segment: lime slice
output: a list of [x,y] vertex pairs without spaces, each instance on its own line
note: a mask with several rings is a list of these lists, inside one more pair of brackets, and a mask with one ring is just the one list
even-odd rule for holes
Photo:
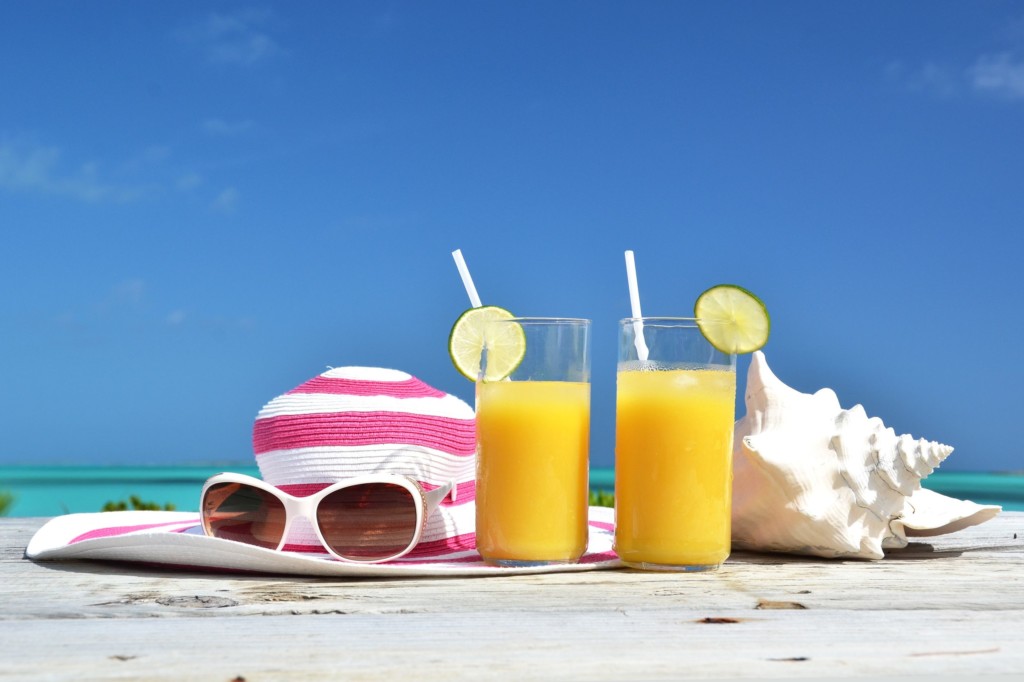
[[770,329],[770,319],[764,303],[750,291],[736,285],[722,284],[707,289],[699,296],[694,307],[698,327],[712,346],[725,353],[735,354],[750,353],[763,347],[768,340]]
[[455,322],[449,335],[449,354],[457,370],[468,379],[476,381],[480,374],[482,352],[486,344],[488,357],[485,381],[496,381],[509,376],[521,362],[525,353],[526,342],[523,330],[518,324],[501,325],[501,334],[493,337],[486,337],[487,325],[491,320],[515,318],[511,312],[496,306],[483,306],[466,310]]

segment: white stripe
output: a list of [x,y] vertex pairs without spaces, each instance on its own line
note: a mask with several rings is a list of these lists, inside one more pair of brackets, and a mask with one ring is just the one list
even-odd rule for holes
[[269,451],[258,456],[257,461],[263,480],[276,486],[332,482],[356,476],[383,473],[404,475],[432,485],[442,485],[450,481],[467,482],[475,479],[475,456],[457,456],[438,450],[417,446],[396,444],[367,446],[325,446]]
[[403,413],[471,420],[475,417],[473,409],[467,404],[455,396],[447,395],[442,397],[398,398],[387,396],[367,396],[320,394],[288,394],[276,398],[263,407],[257,416],[258,420],[277,416],[353,412],[388,412]]
[[478,565],[482,562],[479,553],[475,550],[457,551],[451,551],[441,554],[431,555],[430,557],[412,556],[407,555],[388,563],[392,565],[400,565],[404,562],[408,565],[412,566],[419,565],[426,565],[426,562],[432,563],[437,562],[453,562],[468,558],[476,559],[474,564]]
[[319,376],[328,378],[385,382],[402,382],[413,378],[410,374],[394,369],[371,367],[348,366],[344,367],[331,368]]
[[475,532],[476,510],[475,503],[456,506],[439,508],[428,520],[420,541],[427,542],[451,538],[457,536]]

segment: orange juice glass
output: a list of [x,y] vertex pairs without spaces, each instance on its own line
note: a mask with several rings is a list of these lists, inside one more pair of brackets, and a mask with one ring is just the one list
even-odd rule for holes
[[649,570],[703,571],[717,569],[730,553],[731,538],[732,444],[736,394],[735,357],[718,351],[707,342],[692,318],[630,318],[620,323],[616,408],[615,512],[615,551],[627,566]]
[[477,418],[476,545],[485,562],[497,565],[516,566],[575,563],[586,550],[588,533],[590,390],[589,321],[576,319],[520,318],[495,321],[492,325],[519,324],[527,341],[524,359],[508,378],[476,382]]

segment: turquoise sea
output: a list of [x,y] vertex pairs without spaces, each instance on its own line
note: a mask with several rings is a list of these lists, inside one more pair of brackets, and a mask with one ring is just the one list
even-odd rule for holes
[[[107,502],[128,501],[131,496],[163,506],[169,503],[179,510],[189,511],[198,509],[198,497],[203,483],[208,477],[223,471],[234,471],[259,476],[256,465],[236,465],[224,464],[164,467],[90,466],[0,466],[0,496],[5,491],[13,495],[13,503],[6,513],[12,517],[53,516],[66,513],[100,511]],[[1024,511],[1024,474],[957,472],[939,472],[932,473],[924,482],[925,487],[950,496],[987,504],[1000,504],[1007,510]],[[593,469],[591,473],[591,487],[600,490],[614,490],[614,473],[612,469]]]

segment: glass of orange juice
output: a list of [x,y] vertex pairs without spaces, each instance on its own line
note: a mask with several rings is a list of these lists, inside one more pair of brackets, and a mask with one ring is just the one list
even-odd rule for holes
[[588,530],[590,391],[590,320],[559,318],[516,318],[490,321],[484,337],[507,337],[512,330],[503,325],[517,325],[525,339],[525,352],[519,365],[505,378],[485,382],[487,357],[485,349],[481,377],[476,384],[477,419],[476,546],[485,561],[494,565],[519,566],[576,563],[587,548]]
[[709,344],[692,318],[627,318],[620,323],[616,407],[615,492],[615,551],[627,566],[648,570],[700,571],[717,569],[730,553],[731,534],[732,448],[736,390],[735,355],[723,353]]

